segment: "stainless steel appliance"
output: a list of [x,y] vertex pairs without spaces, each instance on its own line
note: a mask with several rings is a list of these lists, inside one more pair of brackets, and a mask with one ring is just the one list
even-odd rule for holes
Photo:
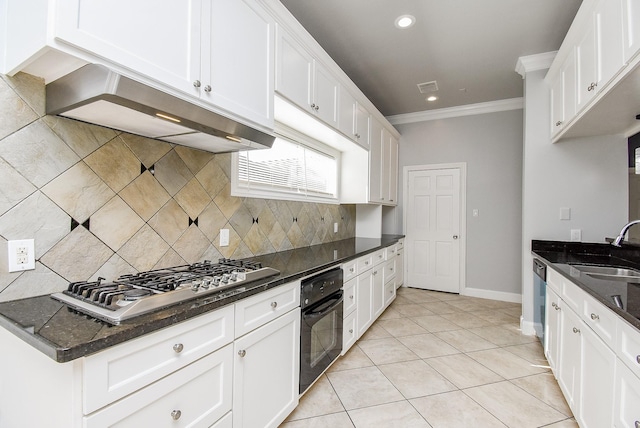
[[342,350],[343,334],[343,272],[341,268],[336,268],[319,274],[301,281],[301,341],[300,364],[300,393],[304,392],[331,364],[340,354]]
[[533,261],[534,283],[534,328],[536,335],[544,346],[545,316],[546,283],[546,270],[547,268],[545,264],[539,260],[534,258]]
[[204,262],[124,275],[112,282],[103,282],[104,277],[92,282],[88,281],[70,283],[67,290],[60,293],[53,293],[51,297],[64,303],[78,311],[96,318],[116,325],[127,319],[191,299],[206,296],[214,302],[245,291],[247,283],[279,274],[279,271],[251,261],[220,259],[218,263]]
[[131,133],[212,152],[225,152],[271,148],[275,137],[222,115],[124,76],[104,66],[96,64],[88,64],[46,85],[46,112]]

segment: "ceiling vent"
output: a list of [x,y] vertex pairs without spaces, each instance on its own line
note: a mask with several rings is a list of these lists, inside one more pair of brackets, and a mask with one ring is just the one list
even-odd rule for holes
[[420,93],[424,94],[438,91],[438,86],[436,80],[428,82],[422,83],[417,84]]

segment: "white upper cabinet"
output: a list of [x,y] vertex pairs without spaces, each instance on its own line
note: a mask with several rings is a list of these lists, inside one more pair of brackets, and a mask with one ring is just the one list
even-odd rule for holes
[[361,103],[356,102],[354,113],[354,133],[356,142],[360,145],[366,148],[370,147],[370,135],[369,125],[370,117],[369,113],[365,107]]
[[591,26],[590,25],[576,47],[577,63],[577,111],[582,110],[595,95],[597,91],[597,87],[599,80],[597,50],[597,38],[595,21],[595,17]]
[[576,60],[575,49],[572,49],[570,53],[567,57],[559,73],[552,82],[550,95],[551,101],[551,135],[554,136],[562,130],[573,118],[576,112]]
[[354,96],[342,86],[339,95],[338,112],[339,116],[338,123],[338,129],[352,140],[355,140],[355,117],[356,101]]
[[329,71],[283,28],[279,26],[277,31],[276,68],[276,91],[293,103],[307,112],[316,116],[329,125],[338,128],[338,102],[339,84]]
[[371,125],[370,145],[369,156],[369,201],[380,203],[382,202],[382,191],[383,173],[382,168],[383,146],[383,128],[381,123],[376,120],[372,120]]
[[[53,48],[80,58],[85,61],[102,63],[168,92],[180,93],[269,129],[273,128],[273,113],[275,21],[256,0],[189,0],[181,2],[166,0],[141,0],[133,2],[122,0],[103,2],[87,0],[60,0],[48,2],[53,18],[45,23],[27,21],[31,32],[48,34],[41,39],[42,46],[29,46],[23,55],[32,57],[26,63],[42,60],[38,50],[49,51]],[[78,66],[72,56],[58,56],[72,65]],[[7,64],[8,69],[18,64]],[[46,69],[50,62],[39,68]],[[10,50],[21,49],[13,46]],[[232,37],[239,34],[243,37]]]
[[622,0],[623,10],[623,33],[624,37],[623,42],[624,58],[625,62],[631,61],[640,50],[640,3],[636,0]]

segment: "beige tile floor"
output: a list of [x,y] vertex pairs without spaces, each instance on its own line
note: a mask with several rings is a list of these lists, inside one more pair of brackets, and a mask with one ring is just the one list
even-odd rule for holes
[[285,428],[356,428],[396,427],[400,428],[525,427],[575,428],[577,425],[548,366],[538,338],[521,335],[519,330],[520,304],[510,303],[402,287],[398,292],[398,297],[345,356],[339,359],[302,397],[299,405],[280,427]]

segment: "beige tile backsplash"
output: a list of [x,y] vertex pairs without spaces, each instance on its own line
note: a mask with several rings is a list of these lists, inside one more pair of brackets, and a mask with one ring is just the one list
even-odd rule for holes
[[[230,154],[216,155],[58,117],[44,115],[44,81],[25,74],[19,74],[14,77],[0,75],[0,246],[13,239],[35,239],[36,269],[20,273],[0,272],[0,301],[4,301],[45,294],[64,289],[69,282],[103,277],[114,279],[121,274],[221,257],[241,258],[355,237],[355,206],[308,203],[233,197],[230,193]],[[218,235],[221,228],[230,228],[230,246],[220,247]],[[339,233],[333,234],[333,222],[339,222]]]

